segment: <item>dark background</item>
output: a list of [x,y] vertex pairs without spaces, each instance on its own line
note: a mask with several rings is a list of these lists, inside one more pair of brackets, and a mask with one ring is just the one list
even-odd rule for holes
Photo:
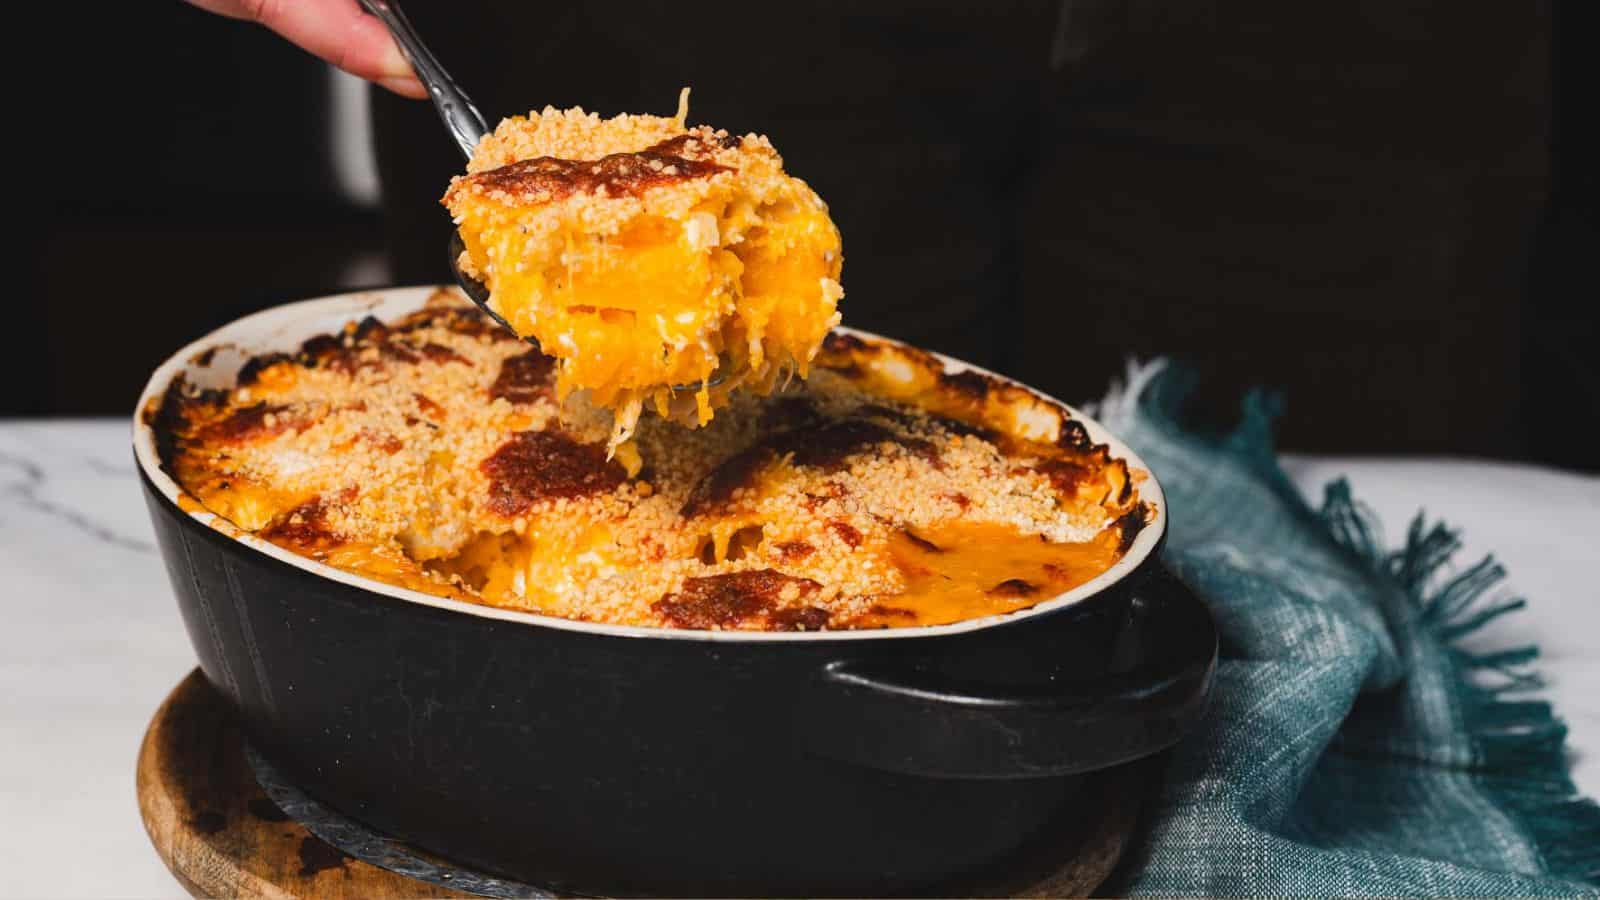
[[[1223,388],[1267,383],[1288,394],[1282,443],[1300,451],[1477,454],[1600,470],[1600,300],[1595,63],[1578,45],[1597,25],[1593,6],[1574,2],[1144,2],[1133,0],[1017,0],[981,4],[820,2],[752,22],[749,4],[654,5],[435,4],[414,0],[406,8],[490,119],[547,103],[670,115],[680,84],[696,87],[691,119],[771,135],[789,166],[827,198],[845,237],[845,321],[985,363],[1075,402],[1099,396],[1128,357],[1170,353],[1194,362]],[[181,345],[236,316],[276,303],[341,289],[442,280],[448,220],[436,201],[459,162],[427,105],[372,95],[381,203],[340,179],[330,148],[337,124],[327,69],[265,31],[173,3],[106,5],[85,31],[69,9],[46,12],[41,32],[74,35],[33,98],[32,122],[52,124],[42,162],[13,171],[22,192],[24,267],[0,415],[126,414],[152,366]]]

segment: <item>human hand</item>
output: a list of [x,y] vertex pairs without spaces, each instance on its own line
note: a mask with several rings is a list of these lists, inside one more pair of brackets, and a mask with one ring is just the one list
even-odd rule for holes
[[347,72],[376,83],[398,94],[412,98],[424,98],[428,95],[381,21],[359,9],[356,0],[186,0],[192,5],[227,17],[251,21],[265,26],[291,42]]

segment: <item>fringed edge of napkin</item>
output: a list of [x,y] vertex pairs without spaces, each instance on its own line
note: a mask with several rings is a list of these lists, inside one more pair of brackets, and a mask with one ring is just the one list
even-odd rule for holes
[[1334,540],[1390,581],[1410,599],[1423,624],[1447,650],[1454,670],[1451,679],[1457,709],[1478,758],[1472,777],[1528,832],[1552,875],[1595,882],[1600,879],[1600,805],[1580,794],[1568,774],[1566,758],[1567,728],[1547,701],[1526,699],[1526,694],[1544,685],[1534,666],[1540,650],[1531,644],[1484,653],[1466,650],[1463,640],[1501,617],[1526,607],[1526,599],[1501,594],[1507,570],[1490,555],[1450,576],[1445,573],[1462,546],[1459,532],[1440,522],[1429,523],[1420,511],[1411,521],[1404,546],[1389,552],[1379,546],[1374,518],[1369,509],[1355,500],[1346,478],[1328,483],[1319,516]]
[[[1568,773],[1565,725],[1547,701],[1526,699],[1526,694],[1544,685],[1533,665],[1540,652],[1534,644],[1486,653],[1474,652],[1463,646],[1465,639],[1503,616],[1527,607],[1527,600],[1501,593],[1507,570],[1490,555],[1454,575],[1445,576],[1462,545],[1459,532],[1418,513],[1411,522],[1403,548],[1383,550],[1374,514],[1355,498],[1344,477],[1326,484],[1322,509],[1313,510],[1277,463],[1272,426],[1283,406],[1279,396],[1258,389],[1245,394],[1240,421],[1221,442],[1255,463],[1327,530],[1328,535],[1409,598],[1424,625],[1447,649],[1453,668],[1450,679],[1461,721],[1478,759],[1471,776],[1530,835],[1551,876],[1600,883],[1600,804],[1580,794]],[[1147,404],[1159,406],[1172,422],[1195,385],[1180,375],[1152,391],[1168,364],[1164,358],[1144,363],[1130,360],[1124,381],[1115,382],[1101,401],[1084,408],[1114,431]]]

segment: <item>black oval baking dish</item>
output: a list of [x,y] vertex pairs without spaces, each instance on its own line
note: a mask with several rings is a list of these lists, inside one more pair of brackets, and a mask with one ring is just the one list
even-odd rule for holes
[[[1216,634],[1207,609],[1156,561],[1168,514],[1153,476],[1139,486],[1156,515],[1113,569],[1078,589],[1017,613],[943,626],[848,632],[750,633],[603,626],[460,602],[364,579],[212,524],[213,516],[188,500],[161,466],[154,431],[136,415],[133,439],[149,509],[188,632],[207,679],[233,704],[254,744],[313,797],[375,829],[466,866],[567,891],[624,895],[879,895],[929,892],[1003,861],[1074,810],[1080,775],[1149,755],[1173,744],[1203,711],[1216,655]],[[305,300],[242,319],[183,349],[155,372],[141,400],[141,410],[180,373],[201,386],[225,384],[246,356],[287,348],[367,314],[386,319],[420,307],[432,287]],[[1091,437],[1147,473],[1131,450],[1076,411]]]

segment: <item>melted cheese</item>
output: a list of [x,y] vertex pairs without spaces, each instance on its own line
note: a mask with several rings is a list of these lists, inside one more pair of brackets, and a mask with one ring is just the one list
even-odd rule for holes
[[[615,411],[611,449],[628,438],[643,408],[693,425],[704,425],[737,388],[767,394],[786,372],[803,376],[828,330],[837,323],[842,259],[839,234],[822,202],[806,184],[783,173],[780,160],[763,138],[733,138],[705,129],[686,130],[665,120],[625,116],[602,121],[551,111],[506,121],[486,143],[473,165],[500,164],[455,181],[447,197],[466,249],[463,268],[488,284],[491,307],[521,335],[534,337],[560,364],[558,393],[585,391],[592,402]],[[581,152],[587,147],[592,164],[549,158],[554,152]],[[530,160],[551,167],[530,173],[516,166]],[[552,116],[566,126],[552,136]],[[620,142],[637,156],[613,152]],[[637,133],[637,144],[618,136]]]
[[901,594],[879,598],[879,609],[868,614],[862,624],[937,625],[1024,609],[1085,583],[1107,570],[1119,556],[1117,533],[1103,533],[1091,541],[1054,543],[1001,525],[957,522],[916,534],[902,532],[891,537],[887,555],[904,575],[906,586]]

